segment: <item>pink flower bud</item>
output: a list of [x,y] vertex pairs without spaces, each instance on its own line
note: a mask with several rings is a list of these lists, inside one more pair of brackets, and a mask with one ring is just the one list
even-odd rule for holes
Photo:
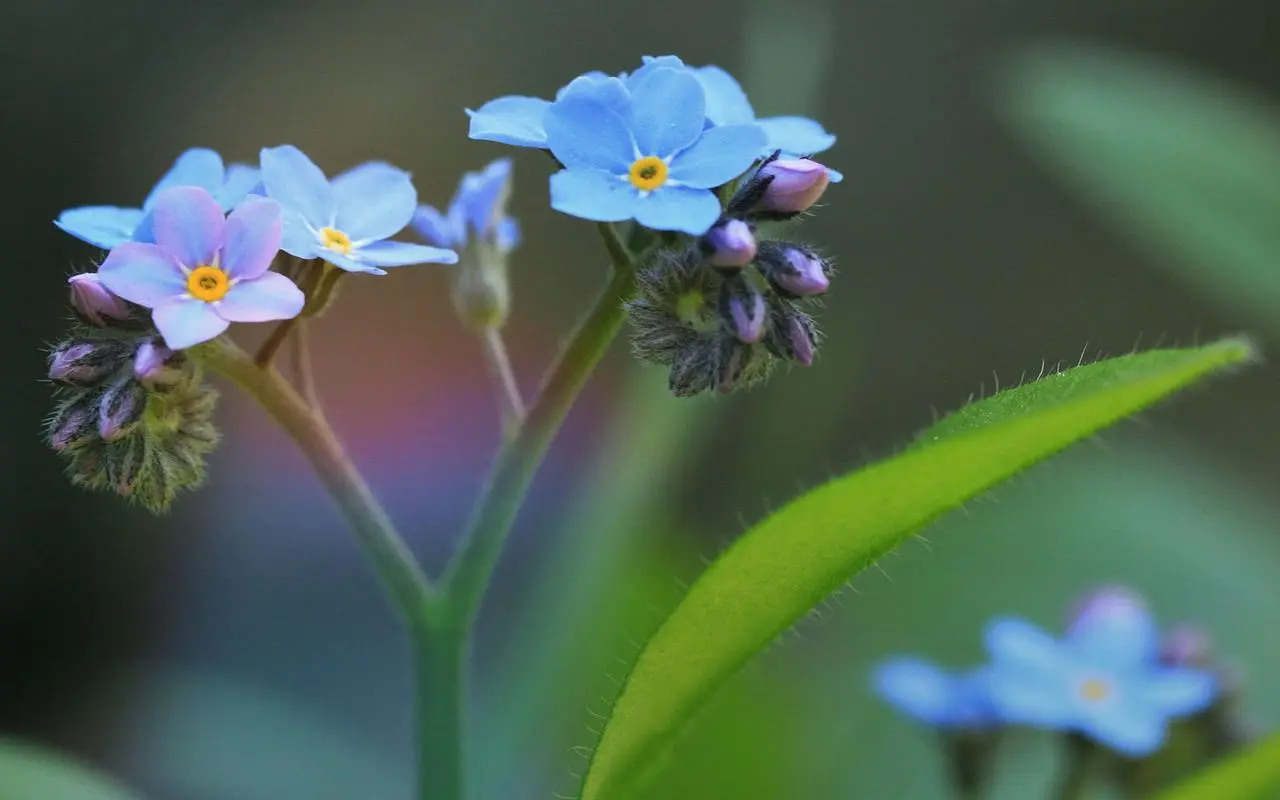
[[68,281],[70,288],[70,301],[77,312],[88,321],[95,325],[102,326],[109,324],[107,320],[126,320],[132,315],[126,302],[109,291],[100,281],[96,273],[83,273],[72,276]]
[[153,384],[164,384],[173,382],[181,376],[181,370],[169,366],[176,354],[157,339],[145,341],[139,345],[134,355],[133,367],[134,375],[140,380]]
[[821,258],[806,250],[790,244],[766,242],[760,249],[759,259],[761,267],[776,290],[785,297],[800,297],[821,295],[827,291],[830,283],[826,265]]
[[772,178],[760,201],[760,206],[767,211],[786,214],[794,214],[806,211],[822,197],[830,181],[829,170],[820,163],[807,159],[778,159],[767,164],[760,170],[758,178]]
[[767,311],[765,297],[750,283],[740,276],[734,276],[723,283],[719,299],[719,311],[724,324],[741,343],[750,344],[760,341],[764,334]]
[[757,243],[749,225],[742,220],[732,219],[711,228],[703,239],[703,247],[709,263],[713,266],[723,268],[740,268],[746,266],[756,257]]

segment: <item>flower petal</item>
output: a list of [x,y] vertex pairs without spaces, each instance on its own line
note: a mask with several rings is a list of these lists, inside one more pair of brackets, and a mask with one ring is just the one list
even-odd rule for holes
[[223,185],[214,195],[224,211],[230,211],[240,204],[250,193],[262,195],[266,195],[265,188],[261,184],[261,171],[256,167],[238,163],[234,163],[227,166]]
[[640,224],[655,230],[679,231],[693,235],[703,234],[717,221],[722,211],[719,199],[709,190],[680,186],[665,186],[636,201],[635,218]]
[[171,301],[187,292],[187,282],[175,255],[159,245],[127,242],[113,248],[98,270],[99,281],[112,293],[126,300],[146,307],[153,308]]
[[618,174],[625,174],[636,157],[635,144],[626,121],[608,105],[596,99],[571,94],[552,104],[545,118],[548,147],[565,168],[602,170]]
[[576,78],[558,92],[556,96],[557,101],[567,98],[589,99],[606,106],[625,118],[629,111],[631,99],[625,83],[621,79],[598,72],[591,72]]
[[745,173],[755,161],[765,144],[765,134],[757,125],[748,123],[725,125],[707,130],[693,145],[675,156],[670,165],[670,177],[692,187],[708,189],[722,185]]
[[213,263],[214,256],[223,244],[225,218],[221,209],[208,190],[194,186],[176,186],[163,191],[157,196],[152,210],[155,242],[175,255],[181,264],[190,268]]
[[703,130],[706,117],[705,97],[701,84],[691,73],[670,68],[657,68],[629,83],[632,98],[631,113],[628,121],[641,155],[665,157],[675,154],[695,142]]
[[504,253],[513,250],[519,243],[521,239],[521,230],[517,220],[510,217],[505,217],[499,222],[495,232],[495,242],[499,250]]
[[269,197],[276,200],[287,210],[296,210],[314,229],[332,225],[336,205],[332,188],[321,169],[296,147],[288,145],[262,149],[260,156],[262,181]]
[[411,222],[413,229],[429,243],[435,246],[449,248],[465,244],[465,240],[456,234],[449,218],[434,207],[427,205],[419,206]]
[[987,627],[984,638],[986,646],[994,662],[1000,666],[1044,676],[1064,677],[1067,666],[1064,659],[1062,645],[1055,639],[1037,627],[1023,620],[1014,618],[1001,618],[992,621]]
[[280,249],[283,229],[281,208],[276,201],[266,198],[256,197],[245,201],[228,216],[226,220],[222,267],[232,279],[253,280],[266,272]]
[[1116,601],[1093,613],[1080,615],[1068,631],[1065,640],[1080,659],[1092,664],[1115,670],[1134,669],[1153,662],[1157,656],[1160,644],[1160,635],[1155,619],[1143,604],[1137,602],[1125,603]]
[[504,215],[511,190],[512,161],[507,157],[492,162],[481,171],[466,174],[461,182],[454,202],[460,207],[465,220],[471,231],[478,235],[488,234]]
[[477,110],[465,110],[469,117],[469,139],[491,141],[516,146],[543,148],[547,146],[543,118],[551,103],[541,98],[521,96],[506,96],[489,101]]
[[807,156],[827,150],[835,143],[837,137],[826,132],[821,124],[809,118],[794,116],[781,116],[756,120],[757,124],[763,128],[768,137],[767,148],[771,151],[779,148],[785,154]]
[[131,239],[144,214],[141,209],[125,208],[109,206],[87,206],[63,211],[54,224],[62,230],[83,241],[104,249],[109,249]]
[[946,725],[950,720],[950,710],[952,706],[952,696],[957,687],[953,677],[935,665],[915,659],[902,658],[887,662],[875,671],[873,680],[877,692],[891,704],[920,721],[933,725]]
[[304,260],[316,257],[317,252],[321,249],[317,233],[307,222],[298,211],[287,207],[282,207],[282,232],[281,249],[294,256]]
[[389,241],[382,241],[359,248],[353,255],[358,261],[380,267],[396,267],[429,263],[453,264],[458,262],[458,254],[452,250],[412,243]]
[[1001,665],[988,670],[986,683],[988,698],[997,718],[1007,723],[1057,729],[1070,728],[1077,724],[1079,717],[1078,710],[1064,683],[1047,679],[1044,675]]
[[632,219],[639,194],[628,182],[609,172],[589,169],[567,169],[552,175],[550,179],[551,206],[557,211],[588,220],[606,222],[614,222]]
[[336,205],[335,227],[348,235],[353,242],[377,241],[391,237],[405,228],[412,218],[417,205],[417,194],[408,172],[382,162],[370,162],[356,167],[336,177],[331,183]]
[[742,87],[729,73],[717,66],[709,65],[692,71],[703,87],[706,100],[706,117],[716,125],[722,125],[740,123],[749,123],[755,121],[755,113]]
[[843,173],[828,167],[828,175],[830,183],[839,183],[843,181]]
[[1220,691],[1219,679],[1212,674],[1202,670],[1178,668],[1159,669],[1151,674],[1140,689],[1148,705],[1166,717],[1180,717],[1202,711],[1217,699]]
[[386,271],[374,265],[365,263],[353,258],[339,254],[332,250],[322,247],[316,247],[312,257],[321,259],[348,272],[363,273],[377,275],[385,275]]
[[224,169],[222,157],[216,152],[207,148],[192,148],[180,155],[170,169],[153,188],[143,203],[144,210],[149,210],[153,207],[161,192],[168,188],[176,186],[197,186],[205,189],[212,193],[220,190],[224,182]]
[[655,70],[665,68],[681,71],[689,69],[679,57],[671,55],[657,57],[649,56],[642,56],[642,66],[626,77],[626,85],[629,90],[638,82]]
[[193,299],[178,299],[157,307],[153,310],[152,319],[165,341],[166,346],[173,350],[182,350],[215,338],[229,327],[229,322],[218,315],[211,304]]
[[267,272],[254,279],[242,281],[234,285],[220,301],[212,305],[220,317],[231,322],[260,322],[289,319],[300,313],[305,303],[305,295],[290,279],[276,272]]
[[1081,727],[1093,738],[1123,755],[1135,758],[1147,756],[1158,750],[1164,741],[1166,730],[1166,718],[1134,704],[1128,703],[1119,703],[1107,707],[1104,713],[1095,714],[1082,721]]

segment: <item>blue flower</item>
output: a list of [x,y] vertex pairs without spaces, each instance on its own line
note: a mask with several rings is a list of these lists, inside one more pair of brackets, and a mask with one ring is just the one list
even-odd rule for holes
[[709,229],[721,215],[721,203],[711,189],[739,177],[756,160],[765,139],[762,130],[753,124],[726,125],[704,130],[705,100],[701,86],[693,76],[675,69],[655,69],[627,87],[618,79],[602,78],[590,91],[566,92],[546,113],[545,124],[549,149],[566,168],[551,177],[552,208],[590,221],[613,222],[634,219],[646,227],[698,235]]
[[281,249],[301,259],[321,259],[344,270],[382,275],[385,268],[427,263],[456,263],[458,254],[450,250],[409,243],[386,241],[409,225],[417,204],[417,196],[408,173],[382,162],[370,162],[356,167],[331,180],[303,153],[294,146],[286,145],[261,150],[262,181],[267,194],[283,206],[284,234]]
[[891,704],[922,723],[940,728],[959,729],[977,729],[987,727],[995,723],[996,719],[989,700],[986,670],[976,669],[960,674],[952,674],[931,663],[911,658],[897,658],[883,664],[874,672],[874,684],[878,693]]
[[192,148],[183,153],[149,193],[141,208],[129,208],[110,206],[86,206],[63,211],[54,223],[62,230],[90,244],[107,249],[127,241],[153,242],[149,213],[161,192],[166,188],[183,185],[196,186],[206,189],[214,198],[223,211],[229,211],[239,204],[259,182],[259,173],[256,168],[243,164],[232,164],[225,167],[219,154],[207,148]]
[[155,199],[153,212],[155,243],[124,242],[112,249],[97,272],[102,285],[119,297],[151,309],[153,322],[171,350],[180,350],[214,338],[234,322],[258,322],[294,318],[306,302],[303,293],[285,276],[268,270],[280,247],[282,235],[282,212],[277,202],[259,196],[245,200],[226,218],[217,201],[203,187],[179,186],[163,190]]
[[429,205],[419,206],[412,221],[413,228],[434,246],[458,250],[465,249],[473,238],[490,243],[502,254],[508,253],[519,244],[520,233],[517,221],[506,214],[506,206],[511,190],[512,161],[506,157],[492,162],[481,171],[465,173],[445,213]]
[[1120,614],[1114,605],[1102,613],[1079,617],[1060,641],[1028,623],[1015,618],[995,620],[988,628],[985,641],[992,658],[989,681],[992,702],[1003,719],[1009,723],[1080,732],[1129,757],[1141,757],[1153,753],[1163,744],[1168,721],[1202,711],[1218,697],[1219,683],[1213,674],[1197,669],[1162,666],[1156,659],[1157,634],[1154,622],[1143,608],[1135,605]]

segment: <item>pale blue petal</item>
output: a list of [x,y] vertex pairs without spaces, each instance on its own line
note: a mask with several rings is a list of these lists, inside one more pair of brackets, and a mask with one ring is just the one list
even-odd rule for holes
[[635,205],[635,219],[644,226],[656,230],[678,231],[694,235],[702,235],[720,218],[722,210],[720,202],[714,193],[709,190],[667,185],[638,200]]
[[335,178],[332,185],[336,208],[336,228],[347,234],[353,242],[377,241],[391,237],[405,228],[412,218],[417,206],[417,194],[408,172],[380,162],[371,162],[352,169]]
[[217,314],[224,319],[233,322],[260,322],[291,319],[300,313],[305,303],[305,295],[290,279],[276,272],[268,272],[252,280],[246,280],[233,285],[222,299],[213,305]]
[[1079,714],[1073,695],[1069,693],[1067,684],[1027,670],[1004,665],[995,665],[986,672],[986,686],[988,701],[999,719],[1007,723],[1057,729],[1067,728],[1076,724]]
[[141,220],[138,224],[131,238],[132,241],[146,243],[154,243],[154,209],[145,212]]
[[630,128],[641,155],[667,157],[691,145],[703,131],[706,114],[705,96],[700,83],[690,72],[668,68],[658,68],[629,83],[632,100],[630,118]]
[[418,207],[411,224],[414,230],[429,243],[435,246],[449,248],[464,245],[466,240],[459,237],[448,217],[432,206],[424,205]]
[[187,280],[174,255],[165,248],[152,244],[125,242],[112,249],[98,271],[99,281],[112,293],[128,301],[151,308],[164,304],[187,292]]
[[578,81],[587,80],[585,81],[596,82],[606,81],[618,77],[612,76],[600,70],[591,70],[577,77],[567,85],[558,90],[555,96],[557,100],[564,96]]
[[521,233],[518,221],[510,217],[504,217],[499,223],[495,232],[495,243],[501,252],[508,252],[517,247],[521,239]]
[[808,118],[795,116],[781,116],[756,120],[768,136],[768,146],[769,150],[779,149],[788,154],[802,155],[807,156],[827,150],[835,143],[837,137],[826,132],[820,123]]
[[211,304],[193,299],[173,301],[155,308],[152,315],[153,322],[171,350],[182,350],[212,339],[224,332],[229,326],[229,322],[218,315]]
[[353,253],[354,257],[361,262],[387,268],[430,263],[453,264],[458,262],[458,254],[453,250],[412,243],[389,241],[382,241],[359,248]]
[[844,177],[842,173],[829,167],[828,168],[828,174],[830,183],[838,183],[842,181]]
[[223,185],[215,196],[224,211],[230,211],[242,202],[251,193],[265,195],[265,189],[261,183],[261,173],[258,168],[245,164],[233,163],[227,167]]
[[954,678],[933,664],[913,659],[896,659],[885,664],[876,670],[873,678],[876,691],[890,703],[916,719],[931,725],[947,725],[951,720],[952,699],[957,687]]
[[184,266],[191,268],[212,263],[224,240],[225,218],[221,209],[208,191],[197,186],[176,186],[165,190],[158,195],[152,210],[155,240],[157,244],[173,253]]
[[676,155],[670,165],[670,178],[693,187],[710,189],[726,183],[745,173],[756,160],[765,142],[765,133],[753,123],[727,125],[709,129],[690,147]]
[[1033,676],[1040,676],[1065,681],[1068,665],[1065,660],[1062,645],[1047,633],[1023,620],[1014,618],[994,619],[986,628],[984,639],[994,664],[1004,669],[1019,670]]
[[470,119],[469,128],[469,139],[491,141],[515,146],[545,148],[547,144],[546,134],[542,120],[550,105],[549,101],[539,98],[520,96],[506,96],[487,102],[479,110],[466,110]]
[[643,79],[655,70],[665,68],[680,71],[689,69],[680,58],[672,55],[658,57],[642,56],[642,66],[625,78],[627,89],[633,88],[634,84]]
[[607,106],[592,99],[572,96],[561,99],[552,105],[546,116],[546,126],[548,146],[561,164],[570,169],[587,169],[604,170],[619,175],[626,174],[636,157],[635,145],[625,120]]
[[1201,670],[1177,668],[1158,669],[1144,680],[1141,686],[1130,691],[1140,691],[1148,706],[1163,716],[1177,718],[1202,711],[1216,700],[1220,691],[1219,679],[1212,674]]
[[470,230],[479,235],[486,233],[502,218],[511,190],[511,176],[513,164],[510,158],[503,158],[490,163],[483,171],[465,175],[460,188],[459,202]]
[[217,152],[206,148],[192,148],[181,154],[170,169],[160,180],[150,192],[143,204],[144,210],[150,210],[163,190],[175,186],[198,186],[212,193],[219,191],[224,184],[224,173],[223,160]]
[[1093,613],[1082,613],[1071,626],[1065,638],[1078,660],[1089,664],[1117,670],[1128,670],[1154,662],[1159,653],[1160,635],[1155,619],[1141,603],[1114,602]]
[[317,252],[322,249],[316,231],[306,222],[298,211],[287,207],[282,207],[282,231],[281,249],[294,256],[305,260],[315,257]]
[[631,99],[625,83],[620,79],[597,72],[593,72],[576,78],[558,92],[556,97],[557,101],[568,98],[586,99],[599,103],[609,108],[625,119],[630,109]]
[[1154,713],[1143,713],[1128,703],[1119,703],[1106,707],[1105,711],[1092,716],[1083,721],[1084,732],[1094,739],[1123,755],[1133,758],[1140,758],[1153,754],[1163,743],[1166,731],[1166,718]]
[[253,280],[267,271],[280,249],[283,228],[281,208],[277,202],[266,198],[255,197],[245,201],[230,214],[226,220],[222,267],[232,279]]
[[327,248],[317,247],[314,252],[314,257],[321,259],[348,272],[363,273],[377,275],[385,275],[386,271],[378,267],[338,253]]
[[141,209],[123,208],[108,206],[88,206],[63,211],[55,221],[55,225],[76,238],[101,248],[108,249],[131,239],[144,214]]
[[712,65],[692,70],[704,89],[706,100],[706,117],[716,125],[754,122],[755,113],[745,93],[738,82],[727,71]]
[[290,144],[276,147],[264,148],[260,155],[262,181],[268,195],[279,203],[287,210],[295,210],[316,229],[332,225],[336,206],[332,189],[322,170],[297,148]]
[[588,220],[606,222],[614,222],[632,219],[639,193],[624,179],[605,171],[585,169],[561,170],[550,178],[551,205],[557,211]]

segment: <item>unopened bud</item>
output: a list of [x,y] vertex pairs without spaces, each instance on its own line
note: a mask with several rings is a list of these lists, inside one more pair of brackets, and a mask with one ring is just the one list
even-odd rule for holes
[[732,269],[742,268],[755,259],[757,252],[757,242],[750,226],[745,221],[738,219],[729,219],[712,227],[702,238],[699,244],[708,262],[714,267]]
[[118,370],[128,357],[128,345],[121,341],[113,339],[75,339],[64,343],[51,353],[48,376],[51,380],[79,386],[90,386],[100,382]]
[[112,384],[103,394],[99,404],[98,427],[99,436],[105,441],[110,442],[121,438],[131,432],[141,420],[146,407],[148,392],[142,384],[131,377]]
[[713,382],[716,378],[717,364],[713,353],[708,348],[709,343],[704,341],[696,345],[687,347],[679,353],[672,364],[669,376],[669,390],[677,397],[692,397],[711,388]]
[[757,178],[769,181],[760,200],[760,207],[767,211],[785,215],[793,215],[806,211],[820,199],[830,182],[830,173],[824,165],[808,159],[777,159],[766,164],[760,169]]
[[50,446],[56,451],[61,452],[78,446],[97,435],[98,397],[94,392],[81,392],[62,401],[49,422],[48,439]]
[[751,355],[751,349],[732,339],[727,339],[722,345],[721,356],[716,377],[716,391],[721,394],[729,394],[736,388],[744,372]]
[[723,281],[719,297],[719,311],[722,321],[738,340],[747,344],[758,342],[763,337],[767,316],[767,307],[765,298],[750,282],[741,276],[734,276]]
[[142,381],[153,384],[170,384],[182,378],[182,371],[171,364],[177,355],[158,339],[143,341],[134,353],[133,370],[135,377]]
[[107,326],[110,320],[122,321],[129,318],[131,314],[127,303],[109,291],[101,282],[96,273],[81,273],[69,278],[71,304],[81,317],[96,326]]
[[823,260],[808,250],[791,244],[779,242],[767,242],[760,245],[758,263],[773,287],[782,295],[790,298],[821,295],[829,288],[827,267]]
[[1165,635],[1161,643],[1160,660],[1167,665],[1183,667],[1205,667],[1211,664],[1212,650],[1208,635],[1200,628],[1188,625],[1184,625],[1173,628]]
[[765,342],[773,353],[779,357],[806,366],[813,365],[817,349],[817,333],[812,319],[806,314],[793,307],[787,301],[777,301],[771,311],[770,330]]

